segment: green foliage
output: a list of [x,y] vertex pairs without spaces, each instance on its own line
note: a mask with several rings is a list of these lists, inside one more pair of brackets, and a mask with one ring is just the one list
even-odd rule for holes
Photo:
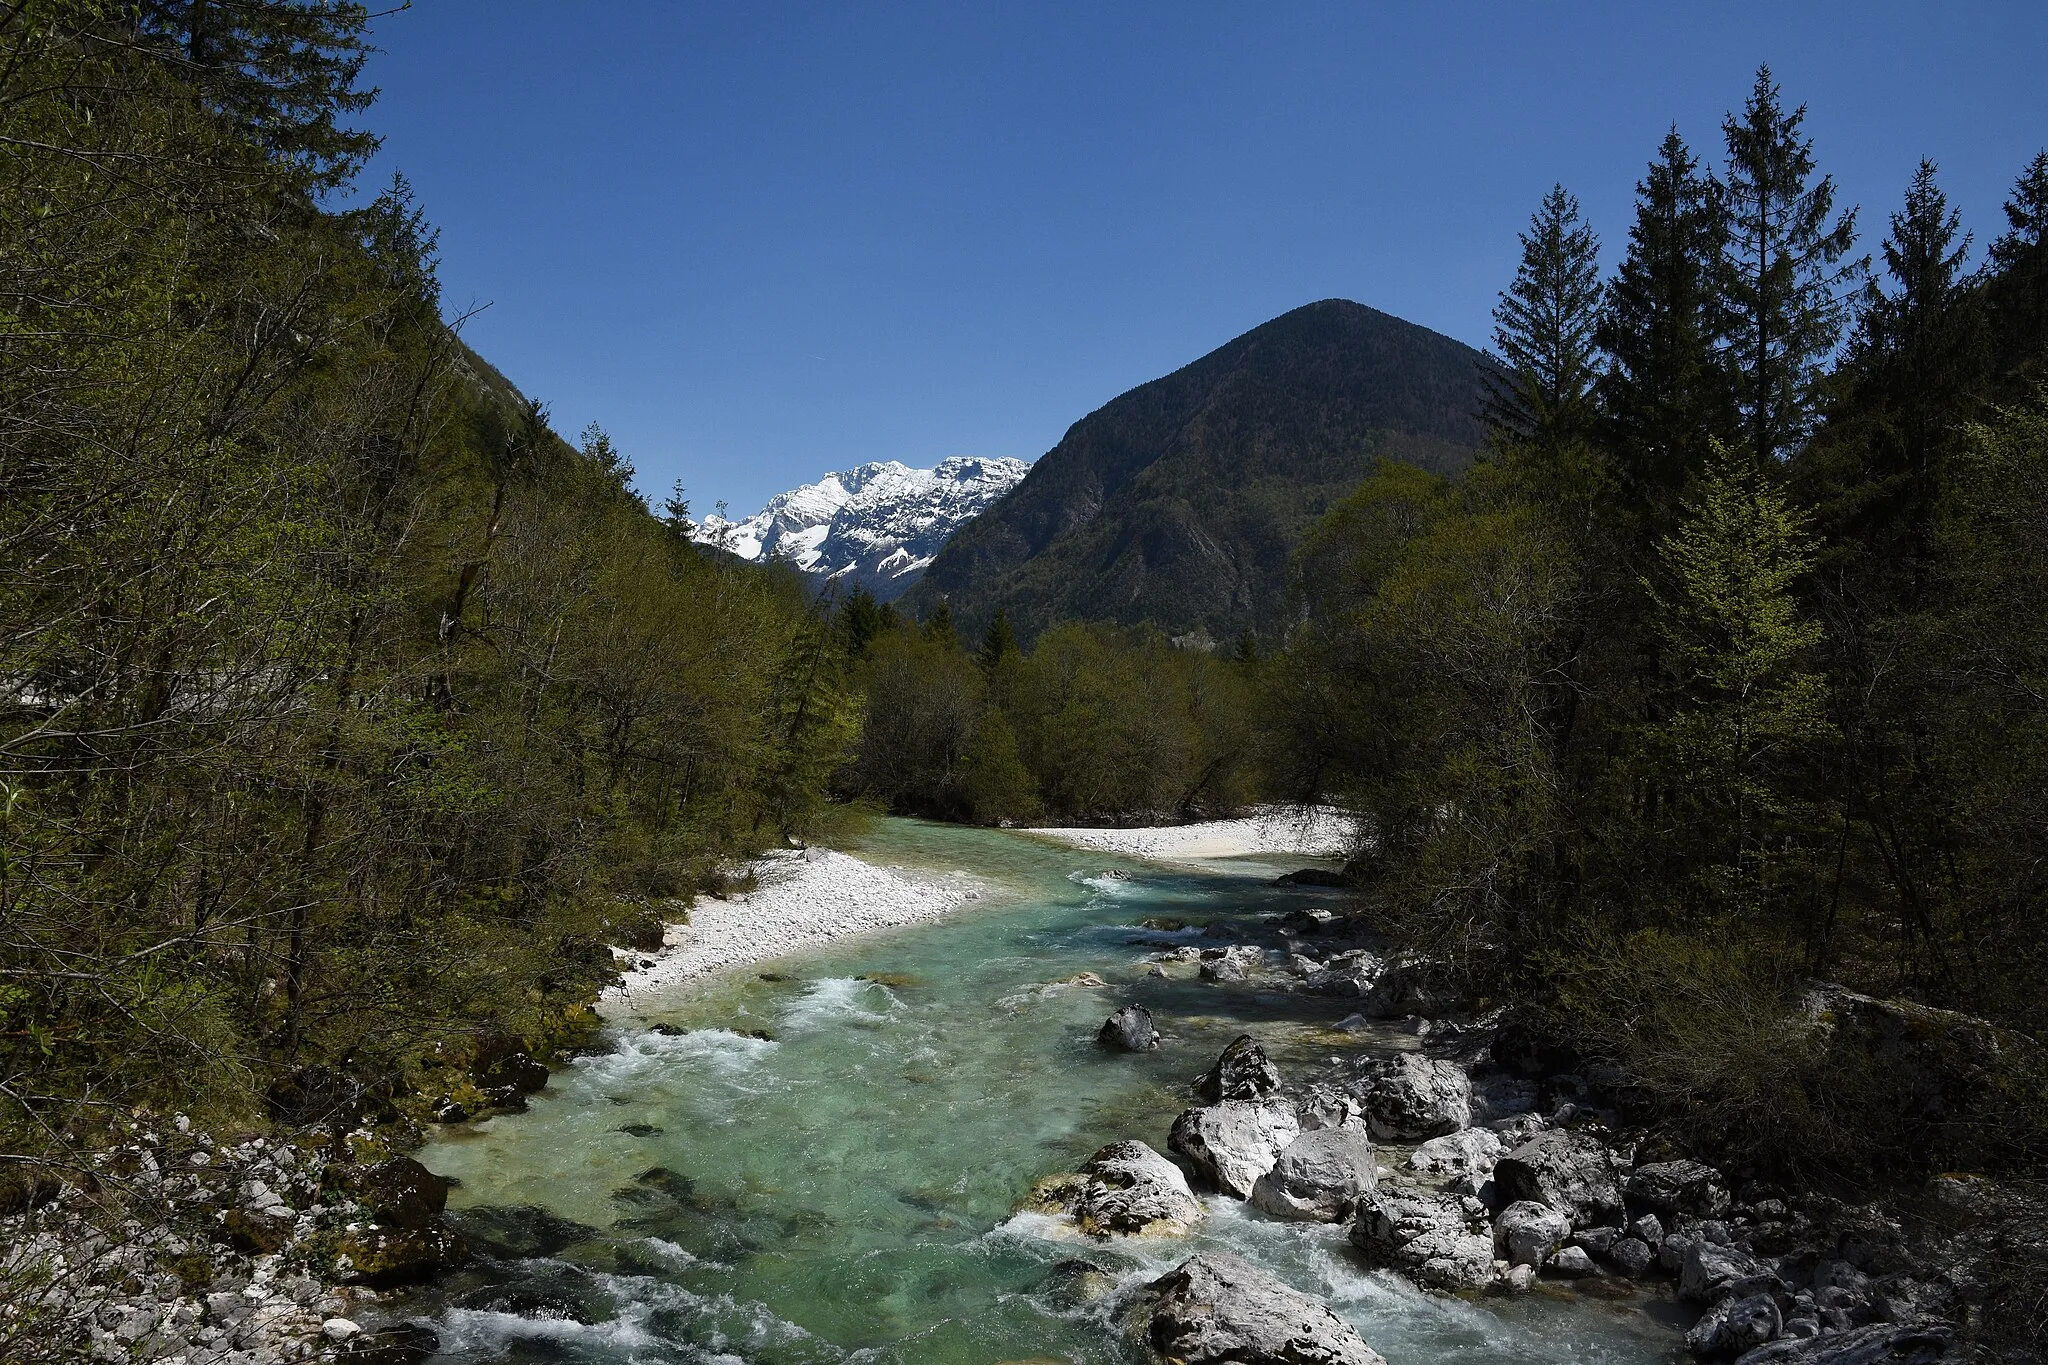
[[1597,238],[1581,217],[1578,200],[1558,184],[1547,193],[1521,240],[1521,260],[1516,276],[1494,309],[1494,343],[1503,368],[1489,373],[1488,418],[1498,433],[1551,448],[1587,436],[1594,420],[1592,392],[1596,374],[1595,338],[1601,306]]
[[1843,295],[1861,273],[1863,262],[1846,260],[1855,240],[1855,211],[1834,215],[1834,181],[1825,174],[1816,180],[1811,140],[1803,135],[1804,106],[1787,112],[1768,67],[1760,68],[1744,111],[1725,120],[1729,268],[1725,295],[1731,323],[1726,342],[1727,361],[1735,376],[1751,454],[1761,463],[1785,458],[1803,442],[1813,419],[1821,370],[1839,340],[1845,315]]
[[687,892],[715,862],[814,827],[859,723],[842,652],[793,583],[699,554],[629,491],[630,465],[597,428],[576,451],[441,323],[429,229],[402,181],[364,208],[330,214],[314,202],[369,144],[335,131],[352,111],[359,8],[281,3],[144,7],[143,36],[91,5],[37,6],[40,23],[0,28],[0,212],[12,230],[0,272],[0,540],[0,791],[0,1146],[40,1151],[55,1133],[88,1134],[114,1106],[188,1107],[218,1122],[248,1122],[279,1070],[314,1060],[398,1075],[422,1043],[501,1026],[547,1048],[590,1025],[586,1002],[611,969],[599,945],[622,899]]
[[1276,632],[1285,612],[1289,556],[1309,526],[1385,456],[1451,474],[1467,467],[1483,439],[1484,357],[1460,343],[1346,300],[1331,299],[1292,310],[1169,375],[1125,393],[1075,424],[1019,487],[950,537],[905,602],[912,613],[926,614],[943,598],[974,639],[1001,609],[1024,644],[1058,622],[1079,620],[1155,626],[1173,637],[1205,630],[1211,640],[1230,641],[1245,629]]
[[1014,646],[967,655],[951,632],[897,631],[872,646],[866,667],[867,721],[845,788],[882,798],[901,810],[981,822],[1018,821],[1044,814],[1060,819],[1122,821],[1145,817],[1177,818],[1236,809],[1251,789],[1247,688],[1234,667],[1202,651],[1177,649],[1154,632],[1067,625],[1046,632],[1027,655]]

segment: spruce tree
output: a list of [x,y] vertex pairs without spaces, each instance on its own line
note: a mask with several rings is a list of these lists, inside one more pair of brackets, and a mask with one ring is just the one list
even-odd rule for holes
[[1749,449],[1761,463],[1783,459],[1800,445],[1812,426],[1823,369],[1841,339],[1846,296],[1864,264],[1846,259],[1855,239],[1855,212],[1834,213],[1835,187],[1830,175],[1815,179],[1811,140],[1802,134],[1805,106],[1786,112],[1768,66],[1760,68],[1744,111],[1723,121],[1728,161],[1725,184],[1729,214],[1728,285],[1731,326],[1724,348],[1737,388]]
[[1016,636],[1004,610],[999,608],[985,633],[977,654],[977,661],[985,672],[992,672],[1007,659],[1018,655],[1020,651]]
[[350,0],[143,0],[132,9],[138,31],[169,60],[180,79],[191,81],[210,105],[282,163],[298,167],[315,190],[330,191],[347,183],[379,146],[379,139],[369,132],[345,127],[342,120],[369,107],[377,92],[355,87],[368,54],[368,7]]
[[1497,433],[1554,451],[1588,435],[1593,423],[1592,389],[1596,374],[1595,342],[1600,302],[1597,237],[1582,220],[1577,199],[1558,184],[1546,194],[1527,231],[1520,235],[1522,258],[1516,276],[1494,310],[1494,340],[1501,371],[1489,374],[1488,420]]
[[1849,418],[1865,461],[1864,515],[1853,529],[1867,548],[1890,560],[1902,557],[1918,578],[1930,552],[1931,525],[1946,455],[1960,438],[1962,425],[1975,415],[1987,357],[1975,279],[1964,269],[1970,241],[1935,179],[1935,164],[1923,159],[1908,189],[1903,208],[1891,216],[1891,231],[1881,250],[1892,290],[1872,279],[1863,290],[1861,314],[1847,370],[1853,386]]
[[1714,440],[1733,440],[1736,426],[1733,385],[1718,349],[1726,325],[1721,296],[1721,274],[1728,224],[1719,184],[1702,169],[1675,128],[1670,130],[1641,183],[1628,252],[1608,293],[1598,340],[1611,359],[1597,386],[1606,420],[1605,437],[1626,495],[1636,504],[1670,509],[1690,472],[1700,468]]
[[2037,154],[2020,178],[2004,208],[2010,229],[1993,243],[1989,253],[1992,276],[1990,295],[1997,337],[1997,361],[2000,373],[2018,376],[2023,390],[2048,375],[2048,150]]

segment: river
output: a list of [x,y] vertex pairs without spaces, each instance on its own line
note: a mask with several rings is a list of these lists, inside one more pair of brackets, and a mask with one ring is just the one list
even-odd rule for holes
[[[1281,1222],[1217,1195],[1202,1233],[1189,1241],[1074,1243],[1012,1210],[1036,1178],[1073,1168],[1104,1143],[1134,1136],[1159,1149],[1196,1076],[1238,1032],[1255,1033],[1286,1073],[1343,1047],[1399,1045],[1393,1034],[1359,1041],[1328,1030],[1334,1003],[1141,975],[1145,948],[1125,942],[1141,917],[1244,923],[1330,894],[1270,885],[1286,865],[1236,859],[1173,872],[994,831],[885,820],[853,851],[875,862],[981,876],[994,893],[951,918],[867,935],[688,986],[649,1016],[668,1031],[619,1029],[612,1050],[562,1068],[526,1112],[451,1131],[419,1155],[430,1168],[459,1180],[450,1203],[481,1252],[475,1266],[392,1308],[435,1325],[446,1360],[688,1363],[993,1365],[1005,1361],[1130,1362],[1113,1323],[1115,1297],[1080,1303],[1061,1292],[1054,1264],[1079,1255],[1133,1285],[1205,1246],[1227,1247],[1327,1301],[1394,1365],[1440,1362],[1669,1362],[1677,1342],[1668,1305],[1651,1296],[1614,1300],[1558,1292],[1471,1301],[1426,1294],[1355,1259],[1340,1227]],[[1169,1040],[1150,1055],[1114,1054],[1091,1041],[1104,1016],[1129,999],[1148,1005]],[[1108,979],[1110,989],[1055,984],[1086,970]]]

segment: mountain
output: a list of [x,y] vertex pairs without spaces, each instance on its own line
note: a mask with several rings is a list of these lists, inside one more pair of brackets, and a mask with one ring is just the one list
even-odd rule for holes
[[953,532],[1012,489],[1025,477],[1029,466],[1017,459],[952,457],[929,469],[914,469],[896,461],[870,462],[772,497],[762,511],[737,522],[714,515],[701,521],[694,535],[702,543],[718,545],[748,561],[782,558],[820,581],[864,585],[883,601],[893,600],[911,587]]
[[945,543],[908,599],[923,613],[945,598],[962,626],[977,628],[1001,608],[1027,638],[1059,619],[1150,621],[1174,633],[1205,630],[1218,641],[1274,626],[1284,608],[1288,559],[1309,525],[1385,455],[1453,475],[1469,465],[1482,438],[1483,355],[1460,342],[1348,300],[1328,300],[1301,307],[1252,330],[1171,375],[1134,388],[1076,423],[1012,493]]

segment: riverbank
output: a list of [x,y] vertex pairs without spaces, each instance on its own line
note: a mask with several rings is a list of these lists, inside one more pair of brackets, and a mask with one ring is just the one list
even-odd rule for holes
[[690,909],[688,922],[669,925],[664,947],[656,953],[633,953],[619,983],[604,993],[597,1008],[607,1018],[631,1016],[664,1000],[676,986],[703,976],[765,961],[842,937],[944,916],[985,898],[988,887],[966,874],[941,875],[876,865],[831,849],[813,849],[769,852],[749,865],[758,887],[723,899],[700,897]]
[[1153,861],[1185,861],[1239,857],[1286,856],[1320,859],[1342,859],[1349,854],[1359,837],[1355,819],[1332,807],[1266,807],[1242,818],[1177,825],[1128,828],[1034,828],[1019,832],[1074,847]]

